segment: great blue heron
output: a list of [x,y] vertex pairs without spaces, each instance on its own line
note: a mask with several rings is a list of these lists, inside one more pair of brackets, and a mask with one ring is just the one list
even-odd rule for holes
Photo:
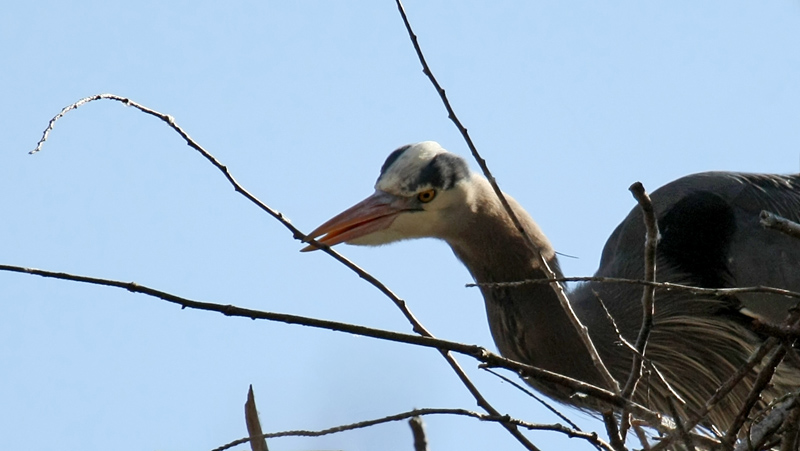
[[[430,141],[401,147],[391,153],[381,168],[374,194],[325,223],[309,235],[326,244],[377,245],[410,238],[431,237],[445,240],[479,284],[545,278],[534,253],[526,245],[485,178],[470,171],[465,160]],[[720,172],[711,172],[685,176],[653,192],[651,196],[661,232],[657,258],[657,280],[710,288],[764,285],[800,291],[800,241],[760,226],[758,216],[762,208],[796,221],[800,219],[800,175],[783,176]],[[743,362],[763,339],[753,328],[753,318],[781,322],[794,300],[764,293],[721,297],[694,295],[684,291],[657,290],[654,324],[645,355],[685,402],[682,411],[696,411]],[[549,285],[525,284],[517,286],[481,286],[491,332],[499,351],[507,357],[600,386],[606,386]],[[641,285],[587,282],[568,294],[574,310],[584,324],[610,373],[622,384],[631,370],[632,351],[618,344],[618,336],[604,309],[605,305],[623,337],[634,342],[641,323]],[[636,207],[614,231],[604,247],[597,276],[642,279],[645,227],[640,210]],[[748,375],[708,416],[714,426],[727,428],[750,390],[755,374]],[[553,247],[527,212],[510,197],[506,197],[520,221],[556,274],[562,276]],[[644,377],[633,399],[660,412],[668,413],[670,392],[657,377]],[[773,397],[800,387],[800,370],[785,363],[776,373],[766,397]],[[531,381],[533,385],[560,400],[575,403],[563,391]]]

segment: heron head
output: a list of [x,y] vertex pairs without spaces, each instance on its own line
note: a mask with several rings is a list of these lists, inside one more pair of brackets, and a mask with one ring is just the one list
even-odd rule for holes
[[[471,175],[466,162],[460,157],[445,150],[436,142],[426,141],[400,147],[392,152],[383,164],[372,195],[329,220],[310,233],[309,237],[330,246],[343,242],[356,245],[379,245],[405,239],[428,237],[447,238],[448,231],[457,225],[453,213],[465,206],[468,195],[468,185]],[[309,244],[303,251],[316,250],[315,246]]]

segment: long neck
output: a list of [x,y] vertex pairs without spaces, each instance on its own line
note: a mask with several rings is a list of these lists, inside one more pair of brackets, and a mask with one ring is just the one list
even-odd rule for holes
[[[491,332],[498,349],[506,357],[598,385],[600,380],[588,354],[568,319],[551,287],[546,284],[524,284],[519,286],[507,287],[481,286]],[[474,203],[481,206],[472,209],[469,218],[463,218],[463,226],[456,235],[447,240],[456,255],[466,266],[477,283],[511,282],[546,278],[533,251],[529,249],[492,193]],[[558,276],[562,275],[552,246],[533,220],[512,198],[508,199],[529,234]]]

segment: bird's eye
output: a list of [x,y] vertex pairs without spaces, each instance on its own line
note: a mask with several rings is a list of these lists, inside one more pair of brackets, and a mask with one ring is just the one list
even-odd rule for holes
[[434,199],[436,195],[436,191],[433,189],[428,189],[417,194],[417,198],[420,202],[424,203],[428,203]]

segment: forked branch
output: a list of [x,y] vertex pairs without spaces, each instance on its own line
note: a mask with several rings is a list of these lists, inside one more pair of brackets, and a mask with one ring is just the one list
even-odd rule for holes
[[[349,260],[328,246],[310,238],[293,225],[283,214],[265,204],[239,184],[225,165],[218,161],[214,156],[195,141],[177,124],[172,116],[154,110],[124,97],[112,94],[100,94],[82,99],[66,107],[54,117],[50,121],[36,147],[31,153],[38,153],[46,141],[58,120],[70,111],[88,103],[103,99],[113,100],[135,108],[145,113],[161,119],[180,135],[190,147],[197,151],[213,165],[220,170],[236,191],[277,220],[285,227],[291,231],[294,238],[306,243],[311,243],[353,271],[388,297],[403,314],[412,327],[413,331],[420,335],[433,338],[433,336],[412,313],[406,303],[381,282]],[[448,351],[440,350],[444,358],[479,405],[491,415],[501,415],[483,396],[460,365]],[[502,424],[521,443],[530,451],[538,449],[517,430],[513,424]]]

